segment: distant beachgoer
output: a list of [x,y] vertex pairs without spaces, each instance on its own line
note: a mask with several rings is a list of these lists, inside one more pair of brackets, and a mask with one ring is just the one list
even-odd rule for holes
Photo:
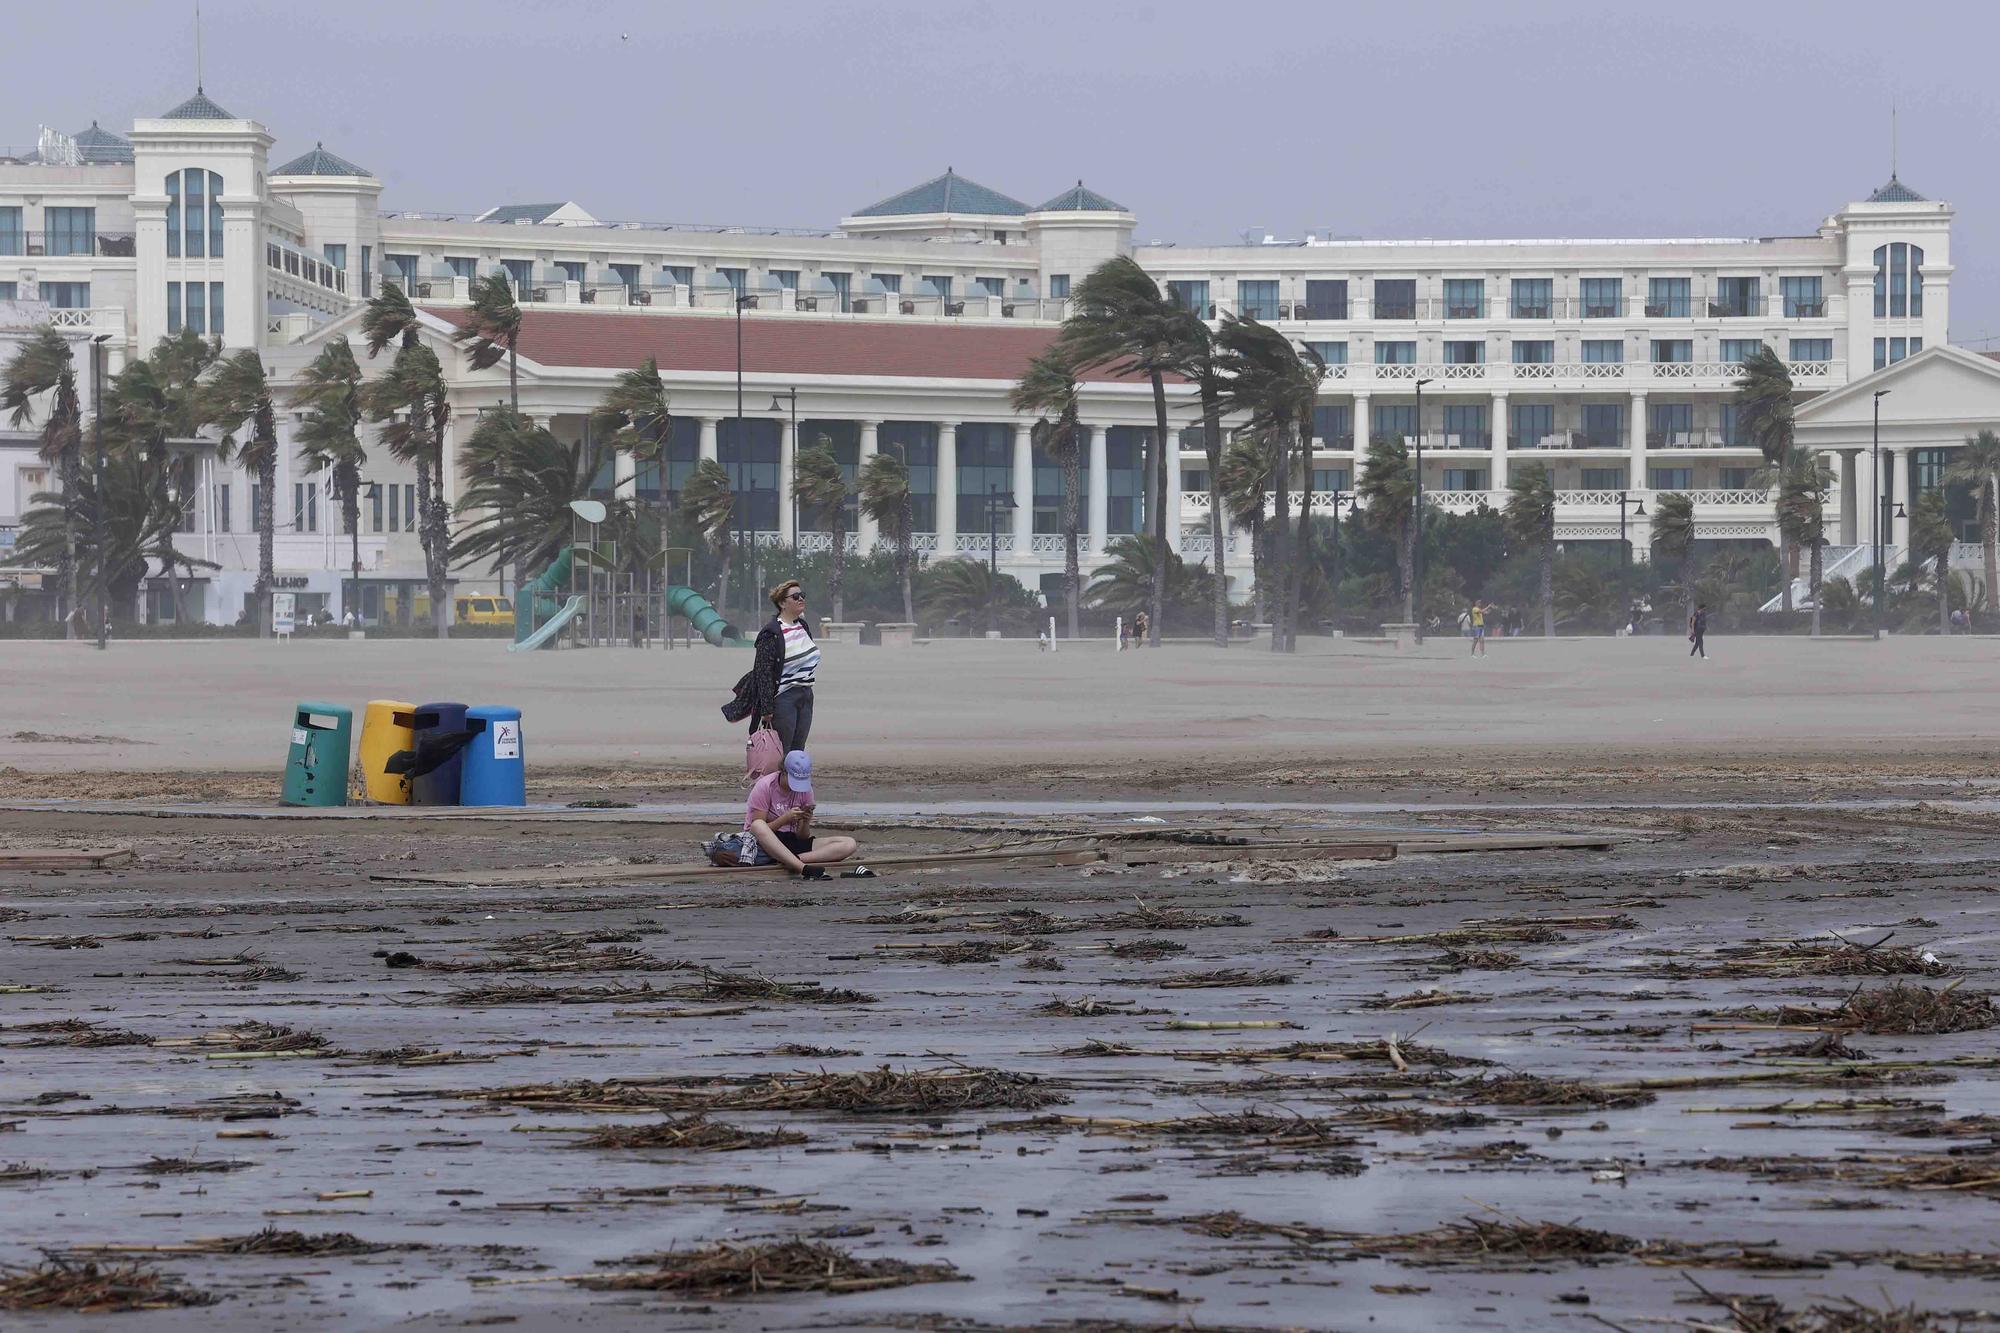
[[1471,640],[1471,656],[1480,657],[1485,656],[1488,607],[1475,599],[1468,612]]
[[1148,613],[1140,610],[1133,618],[1132,628],[1133,648],[1147,645],[1150,624]]
[[1708,622],[1708,608],[1702,602],[1690,616],[1688,637],[1691,645],[1689,656],[1699,656],[1706,661],[1705,642],[1705,634]]

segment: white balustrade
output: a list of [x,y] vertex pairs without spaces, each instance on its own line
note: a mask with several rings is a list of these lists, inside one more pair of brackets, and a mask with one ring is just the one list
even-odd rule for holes
[[998,532],[989,539],[988,533],[961,533],[956,535],[956,550],[958,554],[986,555],[991,550],[1000,553],[1011,553],[1014,549],[1014,535],[1010,532]]

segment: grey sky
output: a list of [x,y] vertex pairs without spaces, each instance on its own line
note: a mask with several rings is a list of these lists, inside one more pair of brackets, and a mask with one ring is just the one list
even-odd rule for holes
[[[1955,204],[1952,340],[2000,348],[2000,84],[1991,69],[2000,11],[1990,3],[1453,3],[1140,3],[1100,0],[848,4],[348,0],[331,6],[204,0],[207,92],[225,107],[268,124],[286,156],[320,141],[382,177],[388,207],[473,211],[504,200],[575,199],[600,218],[817,226],[950,167],[1033,205],[1079,177],[1138,212],[1140,240],[1232,241],[1247,229],[1394,237],[1800,234],[1888,178],[1891,96],[1901,105],[1901,178],[1915,190]],[[7,78],[0,81],[0,143],[31,143],[38,121],[66,130],[158,114],[193,89],[192,0],[115,1],[106,7],[9,4]]]

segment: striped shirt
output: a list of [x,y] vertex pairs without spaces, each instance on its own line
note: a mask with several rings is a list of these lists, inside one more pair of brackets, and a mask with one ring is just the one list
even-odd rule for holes
[[784,654],[778,689],[779,694],[798,688],[811,688],[814,684],[821,653],[802,619],[783,627]]

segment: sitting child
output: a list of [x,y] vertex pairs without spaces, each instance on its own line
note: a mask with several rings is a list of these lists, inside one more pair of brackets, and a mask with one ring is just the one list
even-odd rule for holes
[[815,839],[809,828],[815,809],[810,755],[803,750],[787,752],[779,770],[758,780],[749,794],[743,828],[754,838],[756,850],[745,863],[754,865],[781,864],[792,873],[809,878],[824,878],[819,866],[841,862],[854,855],[859,848],[854,838],[840,834]]

